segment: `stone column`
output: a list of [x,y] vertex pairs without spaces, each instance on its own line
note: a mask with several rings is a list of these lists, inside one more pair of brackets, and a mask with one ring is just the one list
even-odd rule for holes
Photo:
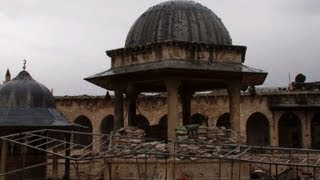
[[[27,154],[27,147],[25,146],[21,146],[21,158],[22,156],[21,161],[21,166],[22,168],[26,167],[26,160],[27,156],[26,158]],[[23,170],[22,169],[21,174],[22,179],[25,179],[25,170]],[[23,141],[26,141],[25,143],[27,143],[27,141],[26,139]]]
[[238,131],[240,134],[242,127],[241,129],[240,114],[240,97],[240,82],[234,82],[228,86],[229,103],[230,121],[231,129]]
[[307,148],[311,149],[313,144],[312,143],[312,121],[316,114],[313,114],[312,111],[305,110],[306,127],[306,139],[307,137],[306,142],[307,140],[306,144],[306,148]]
[[194,93],[193,91],[187,90],[182,90],[182,92],[180,94],[182,104],[183,124],[184,125],[186,125],[191,123],[191,100]]
[[269,122],[270,132],[269,136],[270,140],[270,145],[273,146],[277,146],[277,140],[276,135],[277,137],[277,130],[279,129],[276,129],[275,114],[272,110],[271,112],[273,113],[270,115],[273,115],[269,118],[268,116]]
[[122,127],[124,127],[124,121],[123,104],[123,93],[121,92],[116,91],[113,93],[115,93],[114,110],[114,130],[117,130],[121,128]]
[[180,83],[179,81],[173,80],[168,80],[167,82],[166,80],[167,96],[167,106],[168,124],[168,129],[167,134],[168,140],[173,140],[176,138],[175,134],[175,130],[178,124],[178,105],[179,103],[178,90]]
[[127,89],[127,93],[128,109],[128,126],[133,126],[135,122],[136,114],[136,101],[139,93],[136,90],[133,86],[129,85]]
[[311,120],[310,122],[307,115],[307,111],[305,110],[302,114],[301,112],[301,117],[299,116],[300,117],[301,125],[302,142],[302,148],[311,148],[311,129],[309,125],[308,124],[309,121],[311,125]]
[[[7,142],[3,140],[1,142],[2,147],[1,145],[1,154],[0,158],[1,160],[0,164],[1,162],[0,167],[0,173],[5,173],[6,171],[6,165],[7,149]],[[0,176],[0,180],[4,180],[6,179],[5,177],[6,175],[2,176]]]
[[[54,180],[58,180],[58,161],[59,157],[56,155],[52,155],[52,179]],[[57,153],[57,149],[55,147],[53,150],[54,153]]]
[[[64,179],[70,179],[70,159],[66,158],[65,159],[65,166]],[[65,145],[65,149],[68,149],[65,152],[65,156],[68,157],[70,156],[70,143],[66,143]],[[65,141],[67,142],[71,142],[71,134],[66,133],[65,136]]]

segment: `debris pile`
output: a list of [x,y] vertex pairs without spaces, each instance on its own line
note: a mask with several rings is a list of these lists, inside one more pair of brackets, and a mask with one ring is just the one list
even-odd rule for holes
[[199,128],[197,130],[197,139],[201,140],[202,141],[206,141],[208,139],[207,135],[208,137],[207,128],[206,126],[199,126]]
[[211,127],[195,125],[189,125],[185,126],[181,126],[176,128],[176,132],[177,140],[181,142],[182,141],[196,141],[212,143],[225,144],[236,144],[241,142],[244,138],[241,137],[239,133],[231,129],[227,129],[224,127]]
[[209,140],[214,142],[218,140],[216,139],[220,139],[220,138],[225,136],[225,135],[221,130],[220,132],[219,128],[215,127],[208,127],[207,130],[207,136]]
[[176,128],[176,136],[178,141],[185,141],[189,139],[188,135],[188,131],[186,127],[184,126],[180,126]]
[[[233,144],[244,143],[240,141],[245,139],[239,135],[239,133],[231,129],[227,129],[224,127],[209,127],[201,125],[195,124],[191,124],[193,125],[180,126],[176,128],[176,135],[177,141],[182,142],[204,142],[212,144]],[[131,126],[119,129],[114,135],[116,137],[114,141],[124,143],[135,143],[133,144],[142,143],[144,140],[145,134],[144,130]]]
[[145,135],[145,134],[144,130],[138,128],[133,126],[127,126],[129,127],[122,128],[118,130],[115,134],[116,138],[115,139],[116,142],[129,143],[133,143],[138,144],[136,143],[141,143],[143,139],[142,139]]

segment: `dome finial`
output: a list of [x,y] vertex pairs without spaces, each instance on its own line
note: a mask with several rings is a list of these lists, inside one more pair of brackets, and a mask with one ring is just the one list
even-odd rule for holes
[[23,63],[23,69],[25,72],[26,66],[26,60],[24,58]]
[[5,82],[9,82],[11,79],[11,75],[8,67],[5,77]]

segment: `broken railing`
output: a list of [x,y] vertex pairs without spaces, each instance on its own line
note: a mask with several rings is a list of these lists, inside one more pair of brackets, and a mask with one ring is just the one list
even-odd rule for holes
[[[161,157],[167,159],[172,158],[181,160],[185,159],[194,160],[221,160],[244,163],[260,164],[268,166],[276,172],[272,174],[278,174],[283,166],[300,168],[299,167],[306,168],[316,176],[316,169],[320,167],[320,151],[316,150],[295,148],[267,147],[254,146],[231,144],[211,144],[204,141],[155,141],[151,139],[111,135],[59,130],[44,129],[13,134],[1,137],[2,143],[11,143],[25,147],[31,148],[48,154],[54,157],[67,160],[72,161],[76,164],[76,171],[79,162],[84,161],[104,160],[110,158],[135,158],[141,155],[145,158],[156,157]],[[90,136],[93,141],[89,144],[76,143],[73,139],[74,136],[80,134]],[[30,168],[34,168],[38,165],[33,165],[22,169],[9,172],[4,172],[2,167],[1,176]],[[4,163],[2,155],[1,165]],[[45,165],[45,162],[39,165]]]

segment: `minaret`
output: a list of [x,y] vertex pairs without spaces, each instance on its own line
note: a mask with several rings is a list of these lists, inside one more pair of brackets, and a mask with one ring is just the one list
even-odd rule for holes
[[8,68],[5,76],[5,82],[7,82],[11,80],[11,75],[9,70]]

